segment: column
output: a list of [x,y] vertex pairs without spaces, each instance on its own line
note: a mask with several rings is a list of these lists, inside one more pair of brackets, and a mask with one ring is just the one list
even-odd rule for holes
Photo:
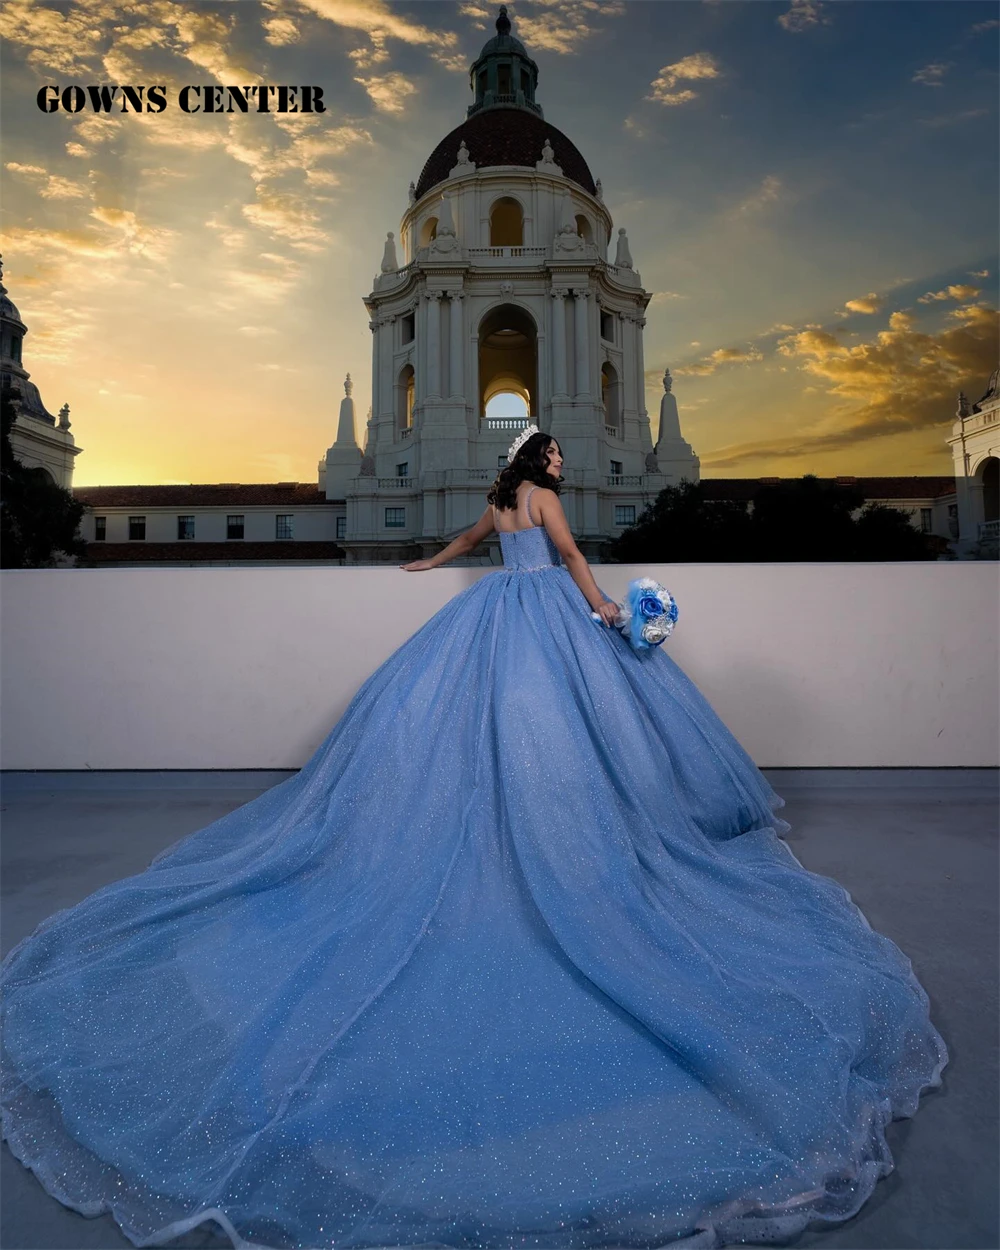
[[374,319],[369,321],[369,328],[372,333],[372,366],[371,387],[372,411],[377,418],[380,412],[380,372],[381,362],[378,311]]
[[464,334],[463,329],[463,291],[451,291],[450,296],[450,369],[451,373],[450,394],[454,397],[464,396],[463,363]]
[[552,291],[553,309],[552,361],[553,365],[553,397],[564,397],[567,393],[565,291]]
[[640,314],[635,320],[634,327],[637,370],[637,385],[636,408],[640,423],[646,411],[645,394],[645,377],[643,339],[643,330],[646,324],[646,318]]
[[574,289],[575,302],[574,315],[577,377],[576,386],[576,396],[589,397],[591,392],[588,343],[589,318],[588,289]]
[[442,291],[428,291],[427,299],[427,397],[441,398],[440,365],[441,358],[440,345],[440,308]]

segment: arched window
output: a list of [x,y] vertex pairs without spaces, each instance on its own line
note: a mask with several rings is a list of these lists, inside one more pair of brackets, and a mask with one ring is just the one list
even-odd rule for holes
[[523,246],[523,214],[520,204],[512,197],[502,197],[493,203],[490,214],[490,246]]
[[413,366],[407,363],[402,369],[397,380],[396,391],[396,426],[398,430],[412,429],[412,418],[415,388],[415,378]]
[[601,377],[602,400],[605,417],[605,425],[620,433],[620,391],[618,375],[612,364],[606,361],[602,366]]
[[433,216],[423,222],[420,231],[420,247],[426,247],[436,238],[438,221],[437,217]]
[[578,235],[588,243],[593,242],[593,233],[589,220],[582,214],[577,214],[575,220]]

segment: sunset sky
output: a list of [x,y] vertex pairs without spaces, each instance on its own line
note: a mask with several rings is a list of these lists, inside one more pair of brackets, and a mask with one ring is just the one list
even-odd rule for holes
[[[386,230],[397,231],[409,185],[440,138],[461,121],[470,98],[467,68],[493,30],[498,5],[370,0],[64,0],[10,0],[2,7],[3,278],[28,327],[24,362],[51,413],[68,400],[78,445],[74,484],[316,481],[316,464],[334,438],[344,375],[353,374],[359,443],[370,398],[370,333],[363,301],[379,268]],[[508,5],[513,27],[539,65],[538,99],[548,120],[575,141],[602,186],[616,229],[625,225],[636,267],[652,296],[645,333],[647,400],[655,440],[663,367],[670,365],[684,433],[708,477],[951,473],[947,443],[959,389],[978,399],[998,361],[998,27],[994,0],[780,0],[519,0]],[[215,82],[321,85],[326,115],[184,115],[176,103],[180,86]],[[167,83],[169,106],[160,114],[41,113],[35,102],[40,85]]]

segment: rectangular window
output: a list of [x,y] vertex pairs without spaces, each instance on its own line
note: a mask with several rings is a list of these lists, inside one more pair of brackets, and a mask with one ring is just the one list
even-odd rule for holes
[[245,535],[245,515],[233,514],[235,515],[227,515],[227,539],[242,540]]
[[626,526],[634,524],[636,519],[635,512],[636,512],[635,505],[615,505],[615,526]]
[[613,460],[610,462],[611,468],[611,475],[622,475],[622,470],[623,462]]
[[930,508],[920,508],[920,528],[923,533],[931,533],[933,522],[933,510]]
[[290,514],[280,514],[276,516],[276,539],[293,539],[293,516]]
[[195,537],[195,517],[192,515],[182,515],[177,517],[177,540],[193,540]]
[[498,470],[501,470],[507,466],[508,462],[508,457],[506,454],[498,455],[498,465],[497,463]]
[[408,477],[408,462],[403,462],[396,465],[397,477]]
[[606,341],[614,342],[614,318],[612,314],[601,309],[600,318],[600,326],[601,338]]
[[511,67],[508,65],[500,65],[497,67],[498,81],[498,94],[502,96],[511,94]]
[[341,515],[336,518],[336,537],[338,540],[346,537],[346,515]]
[[145,539],[146,521],[146,516],[129,516],[128,521],[129,530],[128,535],[130,541]]
[[385,528],[405,528],[405,509],[398,507],[385,507]]
[[102,516],[94,517],[95,525],[95,541],[106,541],[106,517]]
[[522,68],[520,73],[521,81],[521,90],[526,99],[530,94],[530,79],[527,70]]
[[415,318],[413,313],[408,313],[401,316],[401,343],[404,345],[413,341],[415,336]]

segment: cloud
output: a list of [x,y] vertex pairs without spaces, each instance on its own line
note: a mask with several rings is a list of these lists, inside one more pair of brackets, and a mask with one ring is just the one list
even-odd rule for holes
[[36,255],[52,251],[85,258],[107,260],[132,256],[155,261],[164,261],[174,231],[140,222],[134,212],[107,206],[96,206],[89,215],[105,228],[104,233],[80,229],[55,229],[40,227],[8,229],[5,233],[10,251]]
[[781,438],[729,445],[702,459],[703,467],[730,468],[761,459],[819,454],[847,448],[855,449],[878,439],[920,430],[942,429],[953,421],[954,399],[959,389],[975,390],[993,371],[998,352],[997,309],[983,302],[949,309],[947,326],[933,334],[919,329],[912,314],[903,309],[890,314],[888,327],[866,342],[847,345],[821,327],[809,327],[788,336],[778,343],[778,352],[835,403],[832,409],[795,438],[784,432]]
[[99,64],[99,49],[103,35],[99,4],[73,4],[62,10],[37,5],[28,0],[9,0],[0,9],[0,36],[10,44],[26,46],[28,63],[43,74],[47,71],[73,76],[94,70]]
[[661,68],[657,77],[651,84],[651,91],[644,99],[672,106],[685,103],[697,97],[697,93],[688,89],[676,90],[678,83],[718,78],[722,76],[722,72],[715,58],[710,53],[698,52],[689,55],[676,62]]
[[831,25],[831,19],[824,6],[819,0],[792,0],[789,10],[778,16],[777,21],[782,28],[792,33],[799,33],[818,25]]
[[601,32],[602,28],[594,19],[622,16],[626,6],[619,0],[537,0],[538,7],[544,11],[537,16],[518,15],[514,32],[534,50],[566,55],[576,53],[583,44]]
[[474,27],[478,29],[487,29],[490,20],[493,16],[493,10],[484,3],[474,2],[461,3],[458,10],[461,16],[470,18]]
[[954,300],[966,300],[974,298],[980,294],[980,289],[967,284],[952,284],[943,289],[933,292],[928,292],[922,296],[918,297],[917,303],[930,303],[935,301]]
[[155,261],[165,260],[169,242],[174,232],[165,228],[148,225],[139,221],[135,212],[107,206],[97,206],[89,214],[95,219],[118,233],[117,248],[132,255]]
[[912,82],[932,87],[938,87],[942,85],[944,75],[952,66],[953,62],[931,62],[915,72],[911,80]]
[[779,200],[782,189],[782,181],[774,175],[766,175],[762,181],[757,191],[742,201],[733,208],[730,215],[735,217],[748,216],[759,212],[771,204],[775,203]]
[[320,216],[305,204],[300,196],[286,192],[274,190],[263,184],[259,184],[256,189],[257,195],[256,202],[242,206],[243,216],[253,225],[273,235],[286,240],[294,247],[307,251],[321,251],[329,243],[329,235],[319,226]]
[[363,32],[369,36],[372,46],[366,57],[362,51],[354,59],[360,68],[368,68],[389,59],[384,46],[389,39],[395,39],[409,46],[425,47],[436,55],[455,53],[458,45],[457,33],[435,26],[425,26],[409,17],[384,0],[299,0],[301,6],[321,18],[346,28]]
[[988,115],[988,110],[984,108],[961,110],[957,112],[916,119],[918,124],[935,128],[958,124],[969,120]]
[[[758,347],[752,345],[747,348],[718,348],[700,361],[671,369],[674,376],[707,376],[713,374],[722,366],[733,364],[746,365],[758,363],[764,358]],[[649,375],[659,377],[655,370]]]
[[392,114],[399,114],[405,111],[409,97],[415,93],[416,87],[412,79],[404,74],[395,71],[379,76],[363,77],[355,75],[355,81],[363,86],[377,109]]
[[970,29],[970,34],[980,34],[1000,27],[1000,20],[996,19],[991,19],[986,21],[974,24]]
[[62,199],[87,198],[90,193],[88,188],[38,166],[21,164],[15,161],[5,162],[5,168],[15,174],[24,177],[35,185],[40,196],[49,199]]
[[970,276],[978,278],[985,278],[990,276],[990,271],[987,269],[976,271],[969,271]]
[[845,301],[845,308],[849,313],[874,314],[880,311],[884,305],[884,298],[873,291],[864,296]]
[[272,18],[264,21],[263,25],[266,32],[266,41],[273,46],[285,46],[299,42],[300,36],[299,29],[295,22],[288,18]]

